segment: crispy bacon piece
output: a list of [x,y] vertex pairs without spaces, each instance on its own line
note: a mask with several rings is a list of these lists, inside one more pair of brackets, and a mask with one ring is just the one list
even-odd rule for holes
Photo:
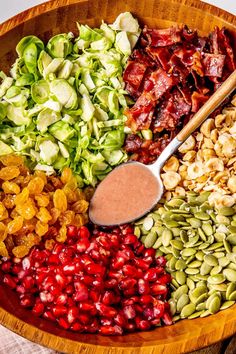
[[169,48],[163,47],[158,48],[152,47],[148,47],[147,46],[146,51],[155,62],[160,63],[161,67],[166,71],[169,71],[170,67],[169,61],[171,57],[171,52],[167,49]]
[[150,29],[146,28],[146,35],[148,39],[149,43],[150,46],[159,47],[169,46],[174,44],[177,43],[181,42],[181,36],[182,28],[177,26],[175,28],[174,26],[166,29],[159,29],[161,30],[155,29]]
[[223,70],[225,59],[225,55],[219,54],[213,54],[205,53],[202,61],[203,63],[204,68],[204,72],[205,76],[216,77],[222,77]]
[[209,96],[207,96],[203,94],[199,93],[195,91],[196,92],[193,92],[191,99],[192,97],[192,107],[191,111],[195,113],[196,112],[197,112],[202,105],[208,100]]
[[147,69],[147,66],[143,63],[138,62],[134,61],[129,61],[128,63],[123,77],[126,82],[135,90],[138,90],[140,86],[144,76]]
[[151,92],[153,95],[156,101],[158,100],[175,85],[176,81],[174,77],[171,75],[166,73],[163,69],[159,68],[151,74],[149,79],[153,84],[154,87],[153,88]]

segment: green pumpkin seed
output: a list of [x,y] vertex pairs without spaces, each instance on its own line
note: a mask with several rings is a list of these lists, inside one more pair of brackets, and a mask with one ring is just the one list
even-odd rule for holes
[[209,214],[210,217],[213,222],[216,223],[216,213],[215,215],[214,211],[210,211]]
[[178,261],[177,258],[176,259],[173,255],[172,258],[169,260],[168,265],[168,266],[171,271],[174,271],[176,268],[176,262]]
[[181,230],[178,228],[172,228],[171,230],[174,236],[176,237],[180,236]]
[[225,249],[227,253],[231,253],[231,247],[229,242],[227,242],[224,238],[223,242]]
[[199,273],[199,269],[197,268],[186,268],[185,271],[186,274],[191,275],[195,275]]
[[179,283],[173,278],[171,281],[173,285],[177,288],[179,288]]
[[182,294],[187,294],[189,290],[187,285],[185,284],[181,286],[173,293],[173,298],[176,300],[178,300]]
[[232,301],[236,301],[236,291],[235,291],[231,293],[229,297],[229,300]]
[[150,232],[146,237],[144,241],[144,244],[146,248],[149,248],[153,246],[157,239],[157,234],[152,232]]
[[189,289],[192,290],[195,288],[195,284],[194,281],[189,278],[187,278],[186,281],[186,283]]
[[208,277],[209,276],[205,275],[198,274],[194,276],[191,277],[196,277],[192,279],[195,281],[195,278],[197,282],[200,281],[207,281]]
[[236,289],[236,284],[234,283],[229,283],[227,287],[226,294],[226,299],[229,300],[229,298],[232,292],[233,293]]
[[172,316],[174,316],[176,312],[177,308],[176,305],[176,301],[172,298],[173,299],[169,299],[168,302],[170,306],[170,312]]
[[222,269],[222,267],[218,265],[218,266],[213,267],[210,273],[210,275],[213,275],[221,273]]
[[172,253],[176,258],[180,258],[180,251],[175,248],[172,248]]
[[204,256],[204,262],[210,266],[212,266],[213,267],[218,265],[218,259],[214,256],[210,254],[208,254]]
[[230,261],[227,257],[223,257],[219,259],[219,265],[224,268],[225,267],[230,263]]
[[218,312],[221,306],[221,301],[219,297],[217,296],[210,302],[209,307],[208,309],[210,313],[214,314],[214,313]]
[[207,191],[202,192],[200,195],[199,194],[196,198],[196,201],[200,203],[201,204],[202,204],[206,201],[208,201],[208,197],[209,197],[211,193]]
[[203,261],[204,257],[204,253],[202,251],[198,251],[195,256],[197,260],[202,261]]
[[223,242],[223,238],[224,240],[225,238],[226,237],[224,233],[217,232],[215,233],[214,234],[214,238],[215,238],[217,242]]
[[150,231],[154,223],[154,221],[152,217],[149,216],[145,218],[143,223],[143,227],[146,231]]
[[200,304],[196,305],[196,310],[199,311],[205,310],[206,308],[205,302],[201,302],[203,303],[198,303]]
[[232,262],[228,265],[228,268],[235,270],[236,270],[236,264]]
[[178,315],[175,316],[174,315],[172,319],[174,323],[178,321],[179,319],[180,321],[180,316]]
[[201,227],[202,223],[201,220],[191,217],[193,218],[189,218],[188,221],[192,227],[197,229]]
[[236,263],[236,253],[228,253],[226,256],[231,262]]
[[214,299],[215,297],[220,298],[220,295],[215,291],[212,292],[212,293],[208,298],[206,302],[206,308],[209,309],[210,304]]
[[188,317],[188,319],[191,319],[189,320],[194,319],[195,319],[199,317],[200,317],[200,315],[204,313],[204,310],[200,311],[198,311],[193,313],[193,314]]
[[186,231],[185,230],[181,230],[180,233],[180,237],[181,241],[185,244],[187,241],[188,243],[188,236]]
[[227,241],[227,243],[228,241],[231,245],[236,246],[236,233],[234,234],[229,235],[226,239]]
[[203,294],[206,293],[207,289],[207,287],[205,286],[197,286],[191,293],[196,299]]
[[181,319],[182,318],[186,318],[190,316],[194,313],[196,308],[194,304],[190,303],[190,304],[185,305],[182,310],[180,314]]
[[158,249],[157,250],[155,254],[156,259],[158,257],[159,257],[163,256],[163,252]]
[[194,303],[196,306],[201,303],[207,300],[208,296],[208,295],[209,294],[205,293],[201,295],[196,299],[194,299]]
[[184,260],[180,259],[176,261],[175,265],[175,269],[178,270],[184,270],[187,266]]
[[181,312],[184,306],[185,306],[190,302],[189,297],[187,294],[182,294],[178,300],[177,303],[177,312]]
[[196,250],[193,248],[185,248],[187,249],[183,249],[181,253],[182,257],[188,257],[192,256],[196,254],[197,250]]
[[236,282],[236,271],[232,269],[227,268],[223,270],[223,274],[228,281],[232,282]]
[[202,318],[209,316],[211,313],[210,314],[209,310],[207,310],[203,312],[200,316]]
[[199,246],[199,250],[203,250],[209,247],[209,243],[203,243]]
[[231,222],[231,225],[234,227],[236,227],[236,221],[235,220]]
[[157,237],[157,239],[153,246],[151,246],[155,249],[159,249],[157,248],[161,247],[162,243],[162,240],[160,236],[158,239]]
[[221,305],[220,310],[224,310],[230,307],[235,304],[235,301],[226,301]]
[[207,241],[206,235],[205,234],[203,230],[201,229],[203,228],[198,228],[198,233],[200,237],[204,242]]
[[218,260],[219,263],[219,258],[221,258],[225,256],[224,252],[216,252],[213,254]]
[[181,206],[184,202],[183,199],[178,198],[175,198],[171,199],[168,203],[167,201],[166,205],[171,207],[173,208],[177,208]]
[[231,207],[227,207],[225,206],[218,209],[218,211],[219,215],[230,216],[234,215],[235,213],[235,209]]
[[156,228],[156,232],[159,237],[160,237],[165,229],[163,226],[160,226]]
[[227,288],[227,285],[223,283],[222,284],[218,284],[210,285],[210,284],[208,285],[210,290],[224,292],[226,292]]
[[182,271],[177,271],[175,274],[176,282],[177,280],[178,284],[183,285],[186,283],[186,274]]
[[228,231],[231,233],[236,233],[236,226],[230,225],[228,227]]
[[224,282],[225,280],[225,276],[222,274],[215,274],[217,275],[213,275],[209,277],[208,278],[208,283],[213,285],[218,284],[220,284]]
[[206,213],[201,211],[202,212],[196,212],[194,215],[195,218],[205,221],[209,220],[210,218],[209,214]]
[[[215,243],[214,243],[210,246],[207,248],[207,251],[213,251],[217,249],[218,251],[223,245],[223,243],[221,242],[217,242]],[[214,242],[214,240],[212,241]]]
[[141,234],[141,231],[139,227],[137,226],[135,226],[134,230],[134,234],[138,237],[136,238],[139,238]]
[[166,229],[163,231],[162,238],[162,242],[163,246],[167,247],[168,246],[169,246],[171,239],[172,241],[173,236],[172,231],[168,229]]
[[209,274],[212,268],[212,266],[211,266],[205,262],[203,262],[200,268],[200,274],[204,276],[205,275]]
[[210,236],[213,235],[213,229],[212,225],[208,222],[207,223],[203,223],[201,229],[202,227],[202,229],[206,235],[206,236]]
[[188,268],[200,268],[202,263],[201,261],[197,260],[194,261],[188,264]]
[[221,215],[217,215],[216,218],[217,223],[220,224],[226,225],[230,225],[230,220],[227,216]]
[[165,226],[169,228],[178,227],[179,226],[178,222],[177,222],[173,220],[169,221],[166,221],[164,222]]
[[181,249],[182,251],[184,247],[182,241],[178,240],[171,240],[170,243],[172,247],[176,248],[176,249],[181,251]]

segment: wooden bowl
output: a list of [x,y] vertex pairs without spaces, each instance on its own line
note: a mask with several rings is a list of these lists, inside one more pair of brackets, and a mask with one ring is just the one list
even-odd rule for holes
[[[0,26],[0,69],[8,70],[15,58],[15,47],[20,38],[26,35],[35,34],[45,40],[58,33],[72,31],[77,32],[75,21],[86,23],[91,26],[99,25],[103,19],[111,23],[120,12],[130,11],[139,19],[141,24],[146,24],[151,27],[167,27],[177,22],[186,24],[192,28],[197,28],[201,34],[207,34],[217,25],[236,30],[236,17],[222,10],[196,0],[78,0],[54,0],[26,11],[12,18]],[[0,273],[0,323],[11,330],[32,341],[61,352],[80,353],[112,353],[116,354],[157,353],[183,353],[199,349],[224,339],[236,333],[236,306],[206,318],[181,321],[172,326],[160,328],[149,332],[135,333],[117,337],[107,337],[96,335],[77,334],[65,331],[45,320],[33,317],[29,311],[20,308],[16,294],[2,285],[2,276]]]

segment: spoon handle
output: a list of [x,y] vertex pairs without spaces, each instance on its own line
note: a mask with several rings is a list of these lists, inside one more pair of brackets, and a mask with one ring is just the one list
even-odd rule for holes
[[236,69],[217,90],[206,102],[198,111],[182,130],[181,130],[177,136],[177,139],[182,142],[184,142],[207,118],[224,100],[236,87]]
[[154,174],[158,174],[161,169],[165,163],[169,158],[178,148],[208,117],[224,100],[236,87],[236,69],[224,82],[220,87],[208,100],[199,110],[186,125],[178,134],[168,145],[162,152],[155,163],[148,166],[153,172]]

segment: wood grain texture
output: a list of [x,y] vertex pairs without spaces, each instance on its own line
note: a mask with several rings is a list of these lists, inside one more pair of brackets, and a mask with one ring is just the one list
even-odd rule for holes
[[[139,19],[140,23],[155,27],[167,27],[177,22],[184,23],[193,28],[197,28],[201,34],[207,34],[217,25],[221,27],[225,26],[229,29],[236,29],[236,17],[222,10],[196,0],[79,0],[54,0],[35,7],[20,14],[7,21],[0,26],[0,69],[8,70],[15,57],[14,48],[22,36],[34,34],[45,40],[56,33],[71,31],[77,32],[75,21],[79,20],[82,23],[86,23],[92,26],[99,25],[102,19],[111,22],[120,12],[130,11]],[[20,308],[16,295],[2,285],[2,278],[0,273],[0,323],[15,332],[32,341],[59,351],[69,353],[98,354],[173,354],[184,353],[199,349],[212,344],[236,333],[236,305],[232,308],[203,319],[181,321],[174,325],[169,327],[158,328],[154,331],[130,334],[120,337],[104,337],[97,335],[78,334],[67,332],[57,327],[52,323],[34,317],[26,310]]]

